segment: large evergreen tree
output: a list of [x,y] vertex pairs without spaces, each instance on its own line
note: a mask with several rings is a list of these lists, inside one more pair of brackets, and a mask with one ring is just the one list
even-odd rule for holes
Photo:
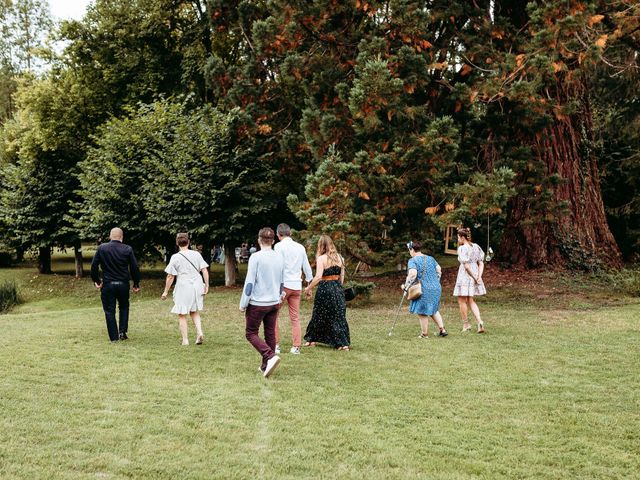
[[[212,2],[214,26],[223,30],[236,48],[244,53],[235,64],[220,54],[212,60],[210,70],[225,102],[243,109],[253,116],[256,130],[270,133],[266,149],[284,174],[292,172],[296,183],[288,182],[287,189],[301,197],[300,168],[313,170],[339,156],[347,165],[348,177],[332,180],[337,173],[330,168],[318,169],[331,176],[322,180],[316,175],[309,177],[311,182],[324,182],[324,188],[311,187],[306,194],[313,192],[313,198],[292,198],[301,219],[308,221],[319,208],[324,212],[311,223],[318,229],[330,228],[334,205],[321,197],[331,197],[340,184],[349,188],[343,194],[353,196],[344,214],[351,219],[345,226],[344,238],[361,238],[345,245],[351,253],[369,261],[376,261],[373,252],[388,249],[411,232],[421,232],[433,224],[423,211],[444,195],[447,179],[454,175],[453,160],[458,148],[459,135],[452,120],[446,116],[449,106],[442,99],[442,81],[447,49],[451,48],[452,36],[441,32],[442,19],[427,8],[426,3],[403,1],[381,2],[336,2],[327,0],[313,3],[299,1],[255,3],[251,2]],[[330,146],[335,146],[331,155],[326,156]],[[327,219],[321,225],[317,218]]]

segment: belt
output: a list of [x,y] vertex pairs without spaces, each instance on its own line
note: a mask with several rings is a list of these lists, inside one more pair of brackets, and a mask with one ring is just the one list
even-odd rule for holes
[[340,275],[334,275],[330,276],[325,276],[321,277],[321,280],[326,281],[333,281],[340,280]]
[[108,284],[117,285],[126,284],[124,283],[128,284],[130,282],[118,281],[106,281],[103,283]]

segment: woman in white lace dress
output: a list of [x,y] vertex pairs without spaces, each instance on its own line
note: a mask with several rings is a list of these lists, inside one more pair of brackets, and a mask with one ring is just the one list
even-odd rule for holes
[[176,281],[173,293],[174,306],[170,312],[179,316],[179,326],[182,337],[182,345],[189,345],[187,320],[185,315],[190,314],[196,328],[196,345],[202,344],[204,338],[199,311],[204,310],[203,299],[209,289],[209,282],[208,265],[198,251],[189,249],[189,239],[187,233],[179,233],[176,238],[176,242],[179,248],[179,252],[173,255],[165,270],[167,274],[165,289],[161,298],[166,300],[170,288],[175,277]]
[[477,333],[485,333],[484,323],[481,318],[479,309],[474,299],[475,296],[486,295],[486,290],[482,278],[484,267],[484,253],[480,246],[471,242],[471,233],[469,228],[459,228],[457,232],[459,269],[453,295],[458,297],[459,308],[463,323],[463,333],[472,330],[468,320],[468,311],[471,310],[477,322]]

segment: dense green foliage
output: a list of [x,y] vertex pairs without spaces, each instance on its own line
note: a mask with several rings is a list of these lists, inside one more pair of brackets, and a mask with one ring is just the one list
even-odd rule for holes
[[[620,265],[620,254],[606,221],[605,210],[624,257],[632,260],[639,250],[638,188],[638,60],[640,7],[633,1],[575,0],[563,2],[491,1],[278,1],[96,0],[81,21],[62,22],[55,35],[67,43],[61,55],[24,47],[25,32],[15,21],[17,4],[4,0],[0,22],[11,33],[1,40],[21,55],[17,63],[2,57],[0,90],[3,125],[0,135],[0,239],[7,246],[20,249],[70,245],[100,237],[115,223],[123,227],[135,247],[153,253],[155,245],[167,245],[177,229],[188,229],[201,243],[226,242],[228,248],[253,236],[258,226],[286,221],[314,236],[323,230],[332,233],[344,251],[372,265],[394,254],[409,236],[434,242],[448,223],[466,223],[484,237],[487,227],[504,239],[498,257],[524,266],[563,265],[586,269]],[[39,51],[39,62],[50,61],[49,69],[37,77],[17,75]],[[44,27],[48,21],[35,6],[32,13]]]
[[4,207],[0,215],[7,230],[3,239],[12,246],[25,248],[55,245],[72,245],[77,239],[77,235],[65,218],[78,183],[75,173],[76,162],[81,158],[84,132],[74,127],[83,123],[83,111],[74,108],[76,97],[74,87],[62,79],[47,78],[30,82],[28,86],[20,90],[17,101],[19,111],[5,126],[2,153],[2,188],[0,198]]
[[235,125],[242,120],[238,112],[223,114],[205,107],[189,111],[184,104],[160,101],[147,106],[143,105],[126,118],[109,120],[95,135],[95,145],[89,149],[87,157],[80,165],[80,201],[70,217],[76,217],[76,226],[85,238],[104,238],[113,225],[120,225],[127,233],[127,241],[141,250],[152,251],[156,244],[172,246],[177,231],[190,231],[196,242],[239,242],[255,233],[271,200],[269,187],[271,171],[252,157],[251,138],[237,139]]

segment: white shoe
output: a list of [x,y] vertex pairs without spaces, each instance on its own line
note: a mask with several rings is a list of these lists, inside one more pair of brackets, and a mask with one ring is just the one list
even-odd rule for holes
[[275,354],[278,355],[281,353],[280,345],[276,345],[275,350]]
[[265,378],[269,377],[277,367],[279,365],[280,361],[280,357],[276,355],[267,361],[267,365],[263,374]]
[[295,347],[295,346],[291,348],[290,353],[293,354],[299,355],[301,353],[300,348],[301,347]]
[[182,343],[183,346],[187,346],[189,345],[189,341],[187,340],[183,340]]

